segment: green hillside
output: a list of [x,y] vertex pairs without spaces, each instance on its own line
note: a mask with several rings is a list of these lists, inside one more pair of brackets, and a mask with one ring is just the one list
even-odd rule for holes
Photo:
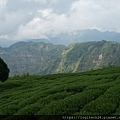
[[58,74],[41,76],[25,76],[10,78],[9,80],[4,83],[0,82],[0,115],[120,115],[120,67],[108,67],[110,68],[106,68],[79,73],[62,74]]
[[4,49],[0,47],[0,56],[7,64],[10,70],[10,76],[14,76],[12,75],[17,74],[21,75],[21,74],[29,72],[30,74],[41,75],[46,74],[65,73],[71,73],[87,71],[92,69],[96,69],[101,68],[104,66],[114,65],[115,66],[120,66],[120,44],[119,42],[115,42],[102,40],[97,42],[95,41],[79,43],[75,43],[68,46],[60,45],[52,45],[54,44],[39,42],[41,43],[27,42],[19,42],[9,47]]
[[5,60],[8,65],[8,66],[10,69],[10,76],[13,76],[14,74],[18,74],[20,75],[24,73],[29,72],[31,74],[39,74],[39,72],[49,60],[50,59],[54,57],[54,55],[58,54],[59,52],[65,48],[65,46],[63,45],[53,45],[49,43],[47,44],[42,42],[38,43],[30,42],[18,42],[9,47],[5,49],[0,49],[0,57]]
[[[103,40],[102,41],[96,42],[95,41],[93,42],[75,43],[70,45],[64,49],[60,55],[55,57],[59,59],[59,61],[55,62],[55,60],[51,59],[49,61],[43,68],[41,72],[39,72],[44,74],[49,73],[71,73],[85,71],[89,70],[94,69],[102,68],[103,66],[107,66],[111,65],[118,66],[120,65],[120,43],[114,42],[110,42]],[[54,67],[53,64],[57,63],[57,67]]]

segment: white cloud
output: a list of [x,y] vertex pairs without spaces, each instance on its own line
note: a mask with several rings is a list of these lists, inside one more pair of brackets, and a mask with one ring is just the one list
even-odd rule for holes
[[38,12],[41,16],[42,15],[43,18],[49,18],[50,17],[52,13],[52,9],[46,9],[42,10],[38,10]]
[[18,34],[14,37],[17,39],[18,37],[19,39],[26,38],[35,38],[44,37],[44,31],[42,23],[41,25],[42,21],[39,19],[41,18],[34,18],[33,20],[28,23],[24,26],[25,25],[21,25],[18,30]]
[[44,4],[48,1],[46,0],[22,0],[25,2],[38,2]]
[[120,0],[18,0],[6,0],[0,0],[0,36],[3,36],[14,39],[32,38],[36,38],[47,37],[48,35],[52,35],[54,36],[59,33],[64,32],[80,29],[93,29],[95,28],[103,31],[107,30],[112,31],[119,31],[120,33],[120,22],[119,24],[120,18],[120,14],[119,16],[120,10]]
[[55,35],[61,32],[62,32],[66,31],[67,27],[66,26],[67,19],[65,15],[63,14],[60,15],[53,13],[51,9],[46,9],[44,10],[38,10],[39,16],[40,17],[36,16],[35,18],[25,25],[21,25],[18,30],[18,35],[17,33],[16,38],[22,39],[23,38],[42,38],[40,37],[44,38],[48,36],[46,35]]
[[6,0],[0,0],[0,21],[3,21],[5,19],[5,15],[4,14],[5,10]]
[[120,20],[120,15],[119,17],[120,9],[120,2],[119,0],[113,1],[115,0],[102,0],[98,1],[94,0],[81,0],[74,2],[71,7],[70,16],[71,14],[71,20],[74,21],[74,19],[76,24],[72,26],[76,27],[76,29],[89,29],[96,28],[100,29],[104,31],[105,30],[116,31],[120,31],[120,29],[118,29],[120,26],[119,22]]
[[0,6],[2,6],[6,4],[6,0],[0,0]]

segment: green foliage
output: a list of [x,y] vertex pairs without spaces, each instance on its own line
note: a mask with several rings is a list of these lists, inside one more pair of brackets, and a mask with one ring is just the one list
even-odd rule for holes
[[6,63],[0,58],[0,81],[4,82],[5,81],[8,79],[9,73],[9,69]]
[[120,67],[106,67],[106,68],[79,73],[59,74],[41,76],[29,75],[25,74],[24,76],[15,76],[8,79],[10,80],[4,83],[0,82],[0,115],[11,115],[9,116],[16,115],[62,115],[120,115],[120,103],[119,105],[120,97]]
[[26,42],[20,42],[15,44],[11,46],[5,50],[3,49],[4,52],[0,56],[7,62],[9,67],[11,71],[9,76],[13,76],[16,72],[16,74],[22,75],[27,72],[31,74],[46,74],[65,73],[72,73],[90,70],[92,69],[95,70],[99,68],[119,66],[120,64],[120,43],[102,40],[102,41],[95,42],[97,41],[92,42],[76,43],[70,45],[66,47],[67,46],[61,45],[53,45],[48,43],[48,44],[41,42],[42,43]]
[[119,96],[120,90],[120,86],[118,85],[114,86],[116,87],[112,87],[108,89],[107,90],[105,93],[93,101],[89,103],[82,109],[81,108],[80,115],[89,115],[87,114],[92,115],[112,115],[112,112],[113,114],[119,104],[120,98],[120,94]]
[[104,41],[95,42],[77,43],[73,45],[68,46],[63,52],[62,54],[62,58],[59,65],[57,69],[58,72],[66,72],[64,73],[70,72],[74,72],[90,70],[91,68],[94,69],[102,68],[103,66],[112,67],[120,65],[120,44],[118,43],[110,42],[106,41],[102,40]]
[[68,115],[66,114],[72,115],[73,113],[74,112],[79,110],[80,109],[86,104],[92,100],[93,100],[97,97],[102,94],[102,91],[100,90],[95,91],[89,90],[91,91],[87,91],[80,93],[78,93],[74,95],[70,95],[72,96],[66,98],[62,100],[52,102],[44,107],[39,113],[39,114],[48,115]]
[[[54,58],[54,57],[57,53],[57,56],[61,50],[62,51],[65,47],[64,45],[53,45],[49,43],[47,44],[42,42],[38,43],[30,42],[18,42],[8,48],[7,47],[4,53],[6,53],[1,55],[0,56],[0,57],[4,58],[4,59],[8,64],[11,71],[10,74],[10,76],[13,76],[15,74],[23,75],[24,73],[29,72],[31,74],[39,74],[42,69],[46,64],[49,60],[49,59]],[[48,65],[47,69],[49,67]],[[3,50],[4,52],[4,49]]]
[[11,77],[16,78],[21,77],[19,75],[15,74],[14,74],[15,75]]
[[[23,78],[30,76],[29,72],[25,73],[24,73],[20,76]],[[16,76],[19,77],[19,75]]]

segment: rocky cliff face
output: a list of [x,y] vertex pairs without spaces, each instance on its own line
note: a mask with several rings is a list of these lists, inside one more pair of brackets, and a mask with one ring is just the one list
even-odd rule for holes
[[[73,62],[70,63],[70,59],[69,62],[71,65],[66,66],[68,67],[66,68],[71,70],[69,71],[73,71],[75,72],[80,71],[84,71],[90,69],[96,69],[100,67],[111,65],[117,65],[119,64],[120,66],[119,60],[120,62],[120,56],[119,58],[120,54],[119,52],[120,50],[120,43],[118,46],[118,43],[102,41],[103,42],[89,42],[85,44],[86,43],[76,44],[74,46],[72,50],[71,48],[71,51],[65,56],[67,56],[66,59],[71,58],[73,61],[75,57],[75,61],[73,66],[74,66],[73,68],[69,67],[72,66]],[[77,55],[74,54],[77,52]],[[79,50],[79,51],[76,50],[80,49]]]
[[9,47],[8,49],[4,50],[0,50],[0,56],[5,60],[9,67],[11,72],[10,73],[11,75],[18,74],[22,74],[28,72],[31,74],[39,74],[41,70],[53,55],[62,50],[66,47],[62,45],[57,45],[47,44],[40,42],[42,43],[36,43],[30,42],[28,43],[24,42],[20,42],[18,43],[17,43]]
[[100,68],[104,66],[111,66],[109,65],[119,66],[120,64],[120,43],[116,42],[110,42],[106,41],[102,40],[104,41],[95,42],[75,43],[68,46],[67,47],[63,45],[53,45],[49,43],[45,43],[41,42],[40,43],[26,42],[20,42],[13,45],[6,49],[0,48],[0,57],[4,59],[10,69],[10,75],[18,74],[22,74],[28,72],[31,74],[47,74],[60,73],[77,72]]
[[[61,57],[55,72],[58,73],[76,72],[84,71],[92,69],[96,69],[100,68],[104,66],[108,66],[113,65],[115,66],[120,65],[120,43],[114,42],[109,42],[102,40],[104,41],[94,42],[78,43],[72,44],[67,47],[66,48],[60,55]],[[52,63],[52,61],[50,61],[48,62]],[[49,68],[50,70],[50,65]]]

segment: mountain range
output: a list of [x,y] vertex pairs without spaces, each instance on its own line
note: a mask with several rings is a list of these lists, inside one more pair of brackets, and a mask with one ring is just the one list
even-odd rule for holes
[[70,45],[72,43],[81,42],[96,41],[104,40],[111,41],[115,41],[120,42],[120,33],[107,31],[103,32],[100,31],[96,29],[89,29],[85,30],[78,30],[65,32],[58,34],[54,36],[51,35],[47,36],[45,37],[47,38],[39,39],[40,38],[36,39],[30,39],[14,40],[4,39],[0,38],[0,46],[4,47],[8,47],[13,44],[17,42],[15,41],[21,41],[34,42],[38,42],[51,43],[55,45],[61,44],[66,45]]
[[19,74],[20,75],[28,72],[31,74],[47,74],[64,73],[68,73],[79,72],[88,70],[101,68],[107,66],[119,66],[120,64],[120,43],[118,42],[102,40],[103,41],[96,41],[73,43],[67,46],[63,45],[54,45],[50,43],[45,43],[41,42],[37,43],[33,42],[18,42],[14,44],[7,48],[4,48],[0,47],[0,56],[7,64],[10,70],[10,76],[15,74]]

